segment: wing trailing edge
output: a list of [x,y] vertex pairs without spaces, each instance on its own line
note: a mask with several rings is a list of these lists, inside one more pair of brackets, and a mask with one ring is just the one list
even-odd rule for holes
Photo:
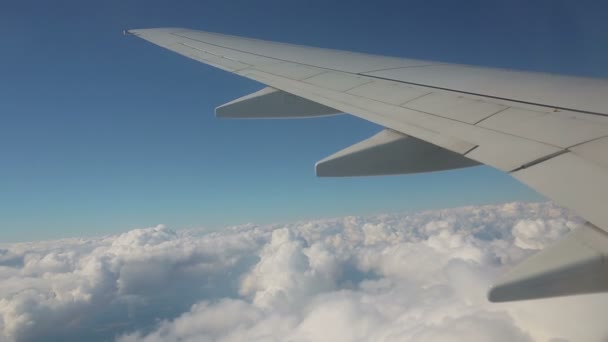
[[478,163],[459,154],[439,147],[404,134],[389,129],[385,129],[372,137],[344,149],[316,163],[315,167],[317,176],[324,177],[370,176],[377,175],[406,174],[447,170],[478,165]]
[[285,118],[302,118],[315,117],[338,114],[340,111],[283,91],[270,87],[266,87],[260,91],[241,97],[216,108],[215,113],[217,118],[259,119],[264,118],[268,119]]

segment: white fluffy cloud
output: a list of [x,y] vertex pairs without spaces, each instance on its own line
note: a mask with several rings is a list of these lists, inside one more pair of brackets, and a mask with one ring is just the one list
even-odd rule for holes
[[431,211],[408,215],[384,215],[320,220],[277,226],[250,225],[227,228],[219,232],[175,231],[163,226],[135,230],[116,236],[4,245],[0,247],[0,338],[10,341],[61,340],[182,341],[572,341],[602,341],[608,337],[608,328],[603,319],[608,296],[603,294],[490,305],[484,298],[488,287],[497,275],[579,225],[579,221],[566,211],[547,203],[535,204],[510,204]]

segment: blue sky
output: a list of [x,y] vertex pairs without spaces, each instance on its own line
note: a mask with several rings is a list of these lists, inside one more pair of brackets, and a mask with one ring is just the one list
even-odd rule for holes
[[294,43],[405,57],[608,78],[608,23],[604,21],[608,6],[599,1],[265,1],[118,1],[20,1],[0,4],[0,38],[3,43],[0,60],[0,242],[106,234],[163,223],[175,228],[212,227],[249,222],[267,223],[317,217],[402,211],[520,200],[538,200],[542,198],[505,175],[486,167],[419,175],[342,179],[319,179],[314,176],[315,161],[377,132],[381,128],[348,115],[314,120],[244,121],[214,119],[214,107],[261,88],[260,84],[208,67],[121,33],[122,29],[178,26]]

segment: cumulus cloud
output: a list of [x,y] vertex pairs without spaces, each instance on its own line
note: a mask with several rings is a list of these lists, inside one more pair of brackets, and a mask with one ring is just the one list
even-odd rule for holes
[[485,298],[487,288],[500,273],[580,225],[580,221],[565,210],[548,203],[511,203],[499,205],[430,211],[413,214],[336,218],[280,225],[229,227],[218,232],[206,232],[202,230],[175,231],[163,226],[133,230],[117,236],[0,245],[0,339],[11,341],[62,340],[177,341],[581,341],[602,341],[608,337],[608,329],[602,319],[608,296],[603,294],[490,305]]

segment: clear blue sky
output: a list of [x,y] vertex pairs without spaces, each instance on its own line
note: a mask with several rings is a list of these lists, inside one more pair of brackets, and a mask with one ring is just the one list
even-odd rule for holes
[[313,166],[317,160],[377,132],[381,128],[349,116],[293,121],[224,121],[215,119],[212,112],[217,105],[261,88],[260,84],[208,67],[121,33],[122,29],[178,26],[294,43],[406,57],[608,78],[608,6],[602,1],[396,1],[226,1],[6,1],[0,4],[0,197],[0,242],[106,234],[164,222],[174,228],[210,227],[249,222],[273,222],[325,216],[411,210],[519,200],[537,200],[542,198],[497,171],[484,167],[421,175],[342,179],[321,179],[314,177]]

